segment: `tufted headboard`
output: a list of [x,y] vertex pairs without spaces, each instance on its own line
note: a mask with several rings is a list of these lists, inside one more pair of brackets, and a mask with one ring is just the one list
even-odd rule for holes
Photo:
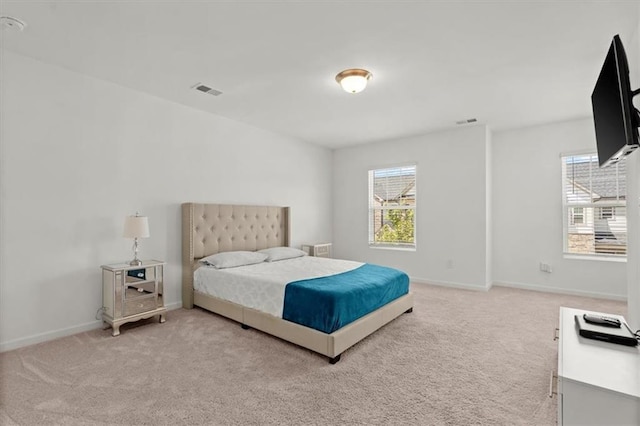
[[243,250],[253,251],[271,247],[288,246],[290,242],[289,213],[289,207],[232,205],[214,204],[182,203],[182,291],[183,307],[188,308],[193,307],[193,272],[199,259],[219,252]]

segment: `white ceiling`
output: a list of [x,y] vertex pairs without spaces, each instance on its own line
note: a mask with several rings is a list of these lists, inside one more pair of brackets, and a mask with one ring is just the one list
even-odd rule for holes
[[[24,33],[1,32],[3,48],[37,59],[265,129],[332,148],[410,136],[455,126],[457,120],[472,118],[497,130],[590,116],[590,93],[613,35],[619,33],[625,43],[638,27],[640,1],[615,1],[357,1],[54,1],[2,0],[0,12],[28,22]],[[342,91],[333,78],[340,70],[357,67],[372,71],[373,77],[365,91],[355,96]],[[222,92],[217,98],[189,89],[199,81]]]

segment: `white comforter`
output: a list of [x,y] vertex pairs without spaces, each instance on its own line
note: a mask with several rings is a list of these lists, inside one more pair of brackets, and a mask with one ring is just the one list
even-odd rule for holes
[[286,284],[294,281],[333,275],[359,268],[363,263],[351,261],[304,256],[297,258],[225,269],[216,269],[212,267],[203,265],[194,271],[194,290],[226,300],[270,314],[279,318],[282,317]]

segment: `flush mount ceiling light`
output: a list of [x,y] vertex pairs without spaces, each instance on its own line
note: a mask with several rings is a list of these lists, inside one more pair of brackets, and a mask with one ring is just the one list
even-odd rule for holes
[[4,30],[17,31],[23,31],[26,26],[25,22],[13,17],[7,16],[0,16],[0,25]]
[[373,75],[368,71],[363,69],[347,69],[337,74],[335,78],[336,80],[346,92],[352,93],[356,93],[360,92],[365,89],[368,81]]

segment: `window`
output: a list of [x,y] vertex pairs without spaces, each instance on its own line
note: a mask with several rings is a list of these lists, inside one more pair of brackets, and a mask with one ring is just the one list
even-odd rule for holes
[[564,252],[571,254],[626,256],[627,235],[626,218],[626,187],[625,160],[604,168],[599,168],[597,154],[586,154],[588,155],[562,156],[562,163],[564,226]]
[[415,220],[416,198],[416,165],[369,170],[369,246],[381,247],[415,248]]
[[571,221],[571,225],[582,224],[584,223],[584,208],[580,207],[574,207],[570,209]]
[[611,219],[615,216],[616,212],[615,211],[615,207],[603,207],[596,209],[599,212],[598,217],[600,219]]

